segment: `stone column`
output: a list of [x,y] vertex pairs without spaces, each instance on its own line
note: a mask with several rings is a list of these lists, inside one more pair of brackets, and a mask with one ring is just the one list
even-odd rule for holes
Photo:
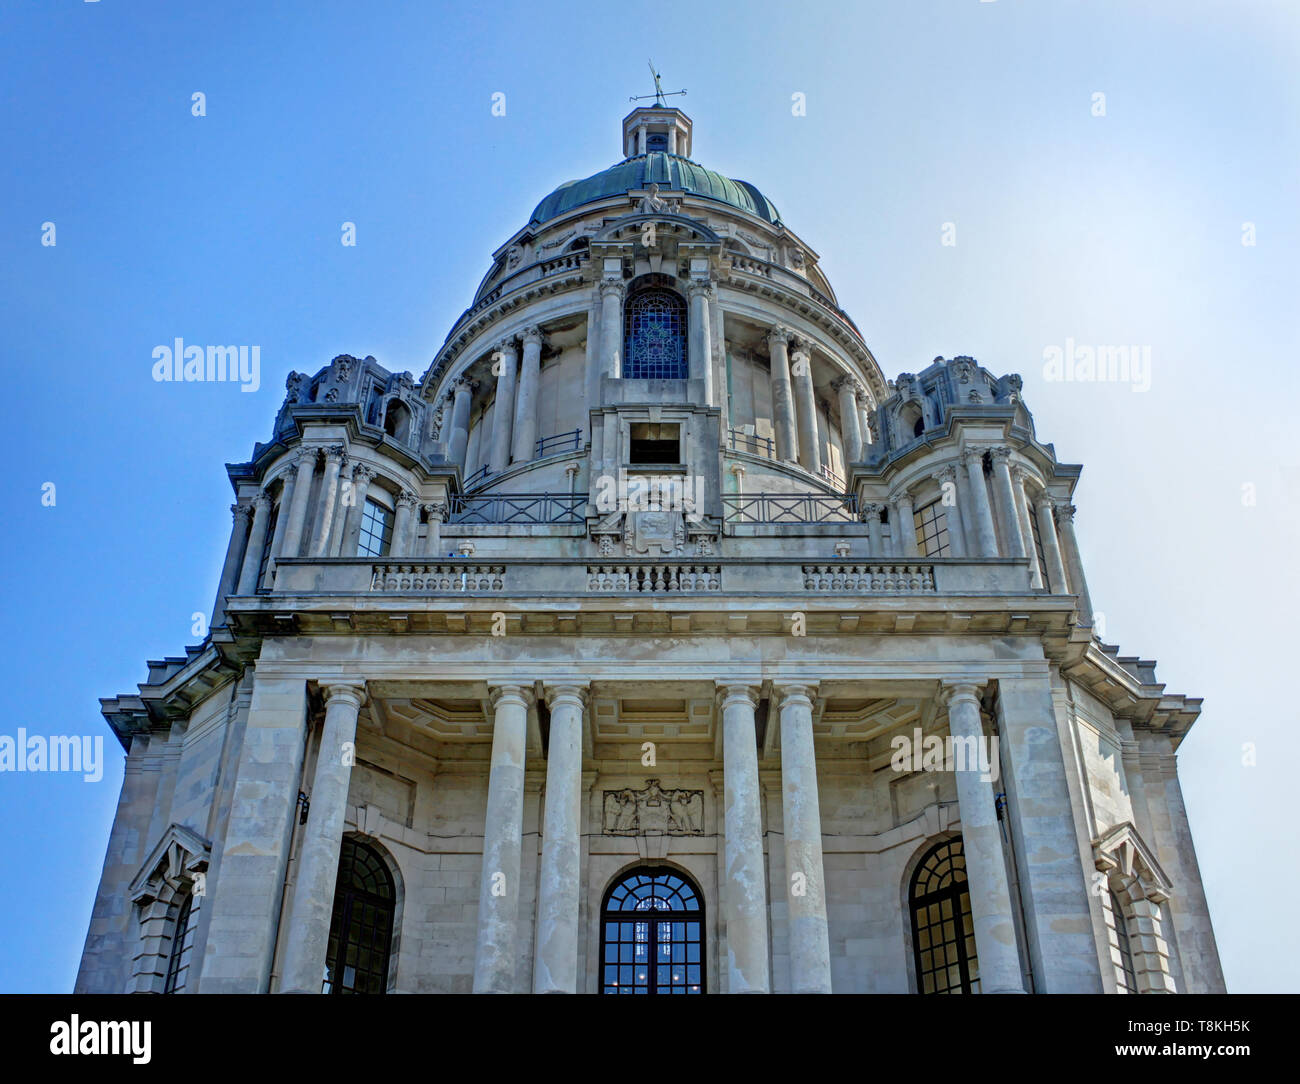
[[468,438],[468,431],[472,394],[479,383],[463,376],[454,381],[452,396],[453,402],[447,453],[448,460],[464,472],[466,467],[465,461]]
[[302,538],[304,533],[312,480],[319,451],[318,447],[300,447],[296,454],[296,479],[293,489],[293,500],[289,512],[289,520],[284,538],[283,549],[279,556],[289,558],[300,556]]
[[580,837],[582,790],[582,734],[586,690],[582,686],[561,684],[545,690],[551,711],[543,829],[543,844],[538,891],[533,993],[576,993],[578,989],[578,950],[580,889]]
[[254,514],[235,594],[240,595],[251,595],[256,591],[262,558],[266,550],[271,504],[271,497],[263,490],[253,501]]
[[[981,778],[978,756],[962,755],[963,768],[954,772],[958,793],[963,845],[982,993],[1024,993],[1007,872],[991,779]],[[979,749],[985,741],[976,684],[959,683],[943,686],[952,740],[967,750]]]
[[1094,616],[1074,526],[1075,507],[1066,500],[1056,503],[1056,513],[1060,531],[1061,546],[1072,593],[1077,596],[1080,622],[1085,626],[1092,627]]
[[276,560],[283,555],[284,541],[295,488],[295,479],[296,471],[288,470],[283,473],[282,482],[274,531],[269,542],[271,557],[267,565],[266,580],[269,586],[273,581]]
[[346,455],[343,445],[335,445],[325,449],[326,461],[325,470],[319,496],[316,520],[310,550],[311,555],[315,557],[325,556],[338,501],[338,478]]
[[1043,574],[1035,541],[1026,489],[1027,472],[1024,467],[1018,465],[1011,468],[1016,514],[1027,555],[1030,562],[1030,577],[1031,587],[1036,590],[1042,589],[1044,585]]
[[971,449],[964,453],[972,502],[972,513],[978,547],[977,557],[997,557],[998,553],[995,529],[990,504],[988,489],[983,472],[983,454],[981,450]]
[[885,552],[883,538],[881,517],[884,510],[884,504],[872,502],[865,505],[863,509],[863,515],[868,527],[870,549],[872,557],[878,559],[888,556]]
[[910,493],[905,490],[894,496],[893,500],[897,514],[896,519],[895,543],[898,556],[907,557],[920,556],[917,543],[914,508]]
[[857,382],[848,375],[837,378],[831,386],[837,391],[841,427],[846,459],[846,482],[847,480],[847,464],[859,462],[863,454],[863,440],[861,432],[857,404]]
[[740,684],[723,685],[722,720],[723,729],[726,887],[724,897],[728,957],[729,993],[770,993],[767,904],[755,724],[756,693],[749,685]]
[[1022,535],[1017,514],[1009,463],[1011,452],[1008,447],[997,447],[992,450],[993,475],[1002,511],[1002,521],[1003,535],[1009,551],[1007,556],[1024,559],[1027,555],[1025,541]]
[[507,338],[498,344],[493,359],[493,371],[496,376],[496,395],[493,413],[493,423],[489,461],[490,470],[494,473],[500,473],[510,465],[511,443],[517,376],[517,349],[513,338]]
[[1042,540],[1048,581],[1046,585],[1052,593],[1065,594],[1070,593],[1058,539],[1056,524],[1053,512],[1055,502],[1045,490],[1040,493],[1035,502],[1035,512],[1037,516]]
[[540,377],[540,358],[543,342],[543,338],[538,327],[529,325],[522,334],[523,349],[514,417],[512,458],[514,462],[527,462],[536,458],[538,392]]
[[872,429],[873,423],[871,401],[865,390],[859,385],[857,392],[857,400],[860,417],[860,433],[864,449],[875,442],[875,436]]
[[473,987],[474,993],[508,993],[514,990],[521,854],[525,755],[528,703],[526,689],[515,684],[489,687],[494,713],[478,917],[478,930]]
[[615,378],[620,375],[622,363],[621,355],[623,334],[623,303],[626,292],[625,283],[620,279],[602,279],[599,289],[601,300],[601,370],[603,375]]
[[789,685],[779,688],[781,767],[791,975],[791,989],[794,994],[832,992],[818,787],[813,740],[811,686]]
[[943,510],[947,525],[951,556],[959,558],[966,556],[964,529],[958,498],[958,472],[954,466],[946,466],[931,476],[939,486],[941,494],[940,506]]
[[791,339],[790,331],[778,325],[770,330],[767,337],[770,353],[770,375],[776,455],[779,460],[792,463],[798,461],[798,439],[788,354],[788,346]]
[[348,509],[339,555],[349,557],[356,555],[359,543],[359,539],[369,488],[375,476],[375,472],[371,468],[359,463],[353,470],[352,504]]
[[800,465],[810,473],[820,476],[821,460],[810,352],[805,344],[799,343],[792,353],[792,370],[798,425],[798,457]]
[[692,279],[688,286],[691,310],[689,345],[690,353],[688,372],[690,379],[704,381],[707,396],[712,380],[712,337],[710,301],[714,294],[713,284],[709,280]]
[[441,525],[445,519],[447,508],[446,502],[433,502],[423,505],[428,525],[428,530],[425,545],[425,557],[436,558],[441,556]]
[[365,697],[364,686],[358,682],[325,685],[326,711],[313,779],[307,823],[305,827],[295,881],[280,989],[287,993],[321,993],[326,968],[328,943],[355,740],[358,714]]
[[234,593],[248,538],[249,524],[253,511],[250,505],[236,503],[230,506],[233,519],[232,529],[209,625],[212,627],[224,622],[224,605],[226,597]]
[[404,490],[397,496],[395,519],[389,555],[395,557],[407,557],[412,555],[414,549],[412,542],[415,532],[413,528],[414,511],[418,502],[416,496],[409,491]]

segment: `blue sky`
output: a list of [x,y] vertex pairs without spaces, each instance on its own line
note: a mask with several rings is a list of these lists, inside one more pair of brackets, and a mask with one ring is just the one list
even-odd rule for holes
[[[71,989],[121,779],[121,756],[97,710],[97,698],[135,689],[149,659],[182,652],[194,612],[209,610],[231,522],[224,462],[241,461],[267,436],[290,369],[313,371],[345,351],[420,375],[487,268],[489,256],[552,187],[614,163],[629,95],[647,93],[650,55],[695,122],[694,158],[757,184],[810,246],[889,377],[941,355],[970,354],[997,372],[1020,372],[1039,436],[1084,469],[1076,515],[1094,603],[1123,652],[1156,659],[1169,691],[1205,697],[1204,713],[1180,754],[1181,779],[1230,990],[1295,990],[1300,953],[1290,915],[1300,887],[1290,795],[1298,745],[1289,610],[1297,602],[1298,459],[1289,421],[1297,393],[1297,248],[1300,241],[1300,13],[1288,3],[944,2],[683,4],[183,3],[8,0],[0,10],[0,278],[6,411],[3,682],[12,706],[3,733],[105,734],[109,766],[98,784],[62,775],[0,775],[1,992]],[[153,382],[151,350],[174,340],[261,345],[262,388]],[[1151,388],[1045,381],[1043,350],[1067,342],[1150,346]],[[357,246],[340,245],[342,222],[356,222]],[[206,94],[206,117],[191,115],[193,93]],[[42,246],[42,223],[55,223],[57,245]],[[957,245],[941,245],[943,223],[954,223]],[[792,116],[793,94],[806,95],[806,116]],[[506,116],[491,115],[496,92],[506,94]]]

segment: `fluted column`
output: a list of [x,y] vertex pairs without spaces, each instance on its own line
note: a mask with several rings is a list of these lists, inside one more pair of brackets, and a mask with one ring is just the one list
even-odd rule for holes
[[355,745],[358,713],[365,697],[364,686],[356,682],[325,685],[326,712],[309,801],[308,819],[304,830],[288,927],[281,991],[288,993],[321,993],[327,960],[327,952],[353,754],[350,747]]
[[871,556],[877,558],[888,556],[885,551],[882,528],[882,516],[885,507],[883,503],[874,502],[866,504],[863,508],[863,516],[867,524]]
[[810,473],[820,475],[821,459],[810,351],[805,344],[800,343],[795,348],[791,356],[798,429],[798,457],[800,465]]
[[478,382],[461,375],[454,383],[452,394],[453,402],[451,424],[451,434],[448,444],[447,456],[449,461],[459,467],[463,474],[466,468],[466,457],[470,411],[473,391],[477,389]]
[[404,490],[397,496],[394,527],[390,548],[390,555],[396,557],[407,557],[413,555],[413,516],[417,501],[415,494]]
[[247,543],[250,519],[253,513],[250,505],[237,503],[230,506],[233,520],[231,532],[210,620],[209,627],[219,624],[223,616],[225,599],[234,592]]
[[812,688],[804,685],[779,686],[781,769],[789,931],[789,947],[792,993],[831,993],[831,975],[818,786],[812,728]]
[[[954,772],[958,795],[963,848],[982,993],[1024,993],[1007,872],[991,780],[980,777],[979,756],[964,755],[955,761],[962,767]],[[980,747],[985,741],[981,720],[977,685],[969,683],[944,684],[950,731],[953,741],[971,751]]]
[[846,459],[846,480],[848,472],[847,464],[859,462],[863,454],[863,440],[861,432],[857,403],[857,383],[851,376],[842,376],[833,382],[832,387],[837,392],[841,427]]
[[914,506],[910,493],[905,490],[894,496],[893,500],[897,514],[897,532],[895,537],[899,556],[908,557],[919,556],[916,533]]
[[352,472],[352,502],[348,510],[339,552],[341,556],[350,557],[356,555],[366,502],[370,486],[375,476],[375,472],[367,466],[359,463]]
[[1040,492],[1034,503],[1042,541],[1046,566],[1047,581],[1045,585],[1053,594],[1069,594],[1069,588],[1059,543],[1054,511],[1054,500],[1045,490]]
[[798,461],[798,438],[788,354],[788,347],[791,340],[791,333],[783,327],[777,326],[770,330],[767,337],[770,353],[770,377],[773,414],[773,426],[777,459],[792,463]]
[[431,557],[437,557],[441,555],[441,525],[445,519],[447,508],[446,502],[431,502],[424,505],[428,529],[425,545],[425,555]]
[[526,690],[519,685],[502,685],[489,688],[493,709],[493,731],[481,875],[473,993],[513,993],[516,962],[525,755],[528,703]]
[[730,993],[766,993],[770,991],[766,889],[755,724],[756,693],[749,685],[736,684],[723,687],[722,718],[723,722],[725,866],[724,914],[726,919],[728,986]]
[[498,344],[494,357],[493,370],[496,376],[496,392],[489,463],[490,470],[494,473],[500,473],[510,465],[511,439],[514,412],[518,358],[514,339],[508,338]]
[[864,449],[875,442],[875,436],[873,428],[871,401],[865,390],[859,385],[857,392],[857,402],[860,418],[860,433]]
[[712,325],[710,309],[710,301],[714,294],[714,286],[710,281],[694,279],[687,285],[691,308],[690,333],[689,339],[690,353],[688,372],[691,380],[702,380],[706,389],[710,386],[712,379]]
[[940,504],[946,520],[950,552],[951,556],[959,558],[966,556],[966,551],[962,518],[958,500],[957,469],[951,465],[941,469],[932,475],[932,479],[939,485],[941,496]]
[[1075,507],[1066,500],[1056,503],[1056,515],[1060,533],[1061,546],[1071,590],[1078,598],[1079,619],[1082,624],[1091,628],[1094,622],[1094,613],[1087,584],[1074,526]]
[[1031,587],[1036,590],[1044,586],[1043,574],[1035,541],[1026,488],[1028,475],[1024,467],[1017,465],[1011,468],[1016,514],[1027,555],[1030,562]]
[[992,451],[993,474],[999,497],[1003,520],[1002,527],[1008,550],[1007,556],[1024,559],[1027,555],[1025,541],[1022,536],[1017,513],[1009,462],[1011,453],[1008,447],[995,447]]
[[533,993],[576,993],[578,988],[578,953],[580,888],[580,831],[582,792],[582,736],[586,688],[575,684],[561,684],[545,690],[551,713],[549,735],[541,866],[539,876],[533,985]]
[[529,325],[521,335],[523,347],[514,419],[512,461],[517,462],[527,462],[536,458],[538,392],[540,377],[540,360],[543,338],[538,327]]
[[605,279],[600,283],[601,311],[601,373],[614,379],[620,375],[622,362],[621,357],[623,334],[623,303],[627,288],[621,279]]
[[296,480],[293,487],[292,503],[289,509],[289,519],[281,552],[278,556],[288,558],[300,556],[302,538],[304,533],[312,480],[319,452],[318,447],[300,447],[296,454]]
[[972,449],[965,452],[965,461],[968,473],[969,487],[972,500],[972,512],[979,553],[975,556],[990,557],[998,557],[998,549],[988,490],[983,471],[983,455],[982,451]]
[[315,557],[325,556],[334,517],[337,512],[339,475],[345,458],[345,448],[341,445],[334,445],[325,450],[326,461],[325,470],[319,495],[316,520],[310,550],[311,555]]
[[267,543],[270,513],[272,503],[269,494],[262,490],[253,501],[254,514],[235,593],[239,595],[248,595],[254,593],[257,587],[257,580]]

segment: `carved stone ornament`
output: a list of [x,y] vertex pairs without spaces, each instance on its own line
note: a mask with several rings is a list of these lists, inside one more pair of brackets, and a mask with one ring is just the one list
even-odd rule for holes
[[628,836],[643,835],[703,835],[703,790],[663,789],[657,779],[649,779],[642,790],[627,788],[605,791],[603,801],[603,834]]

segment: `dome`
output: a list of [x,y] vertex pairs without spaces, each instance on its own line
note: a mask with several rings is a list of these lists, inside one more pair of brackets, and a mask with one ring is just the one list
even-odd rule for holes
[[660,151],[654,151],[631,157],[585,179],[568,182],[558,187],[539,203],[530,217],[531,223],[543,223],[582,205],[609,197],[647,188],[652,184],[658,184],[660,188],[717,200],[776,225],[780,224],[780,216],[774,205],[751,183],[727,178],[686,158]]

